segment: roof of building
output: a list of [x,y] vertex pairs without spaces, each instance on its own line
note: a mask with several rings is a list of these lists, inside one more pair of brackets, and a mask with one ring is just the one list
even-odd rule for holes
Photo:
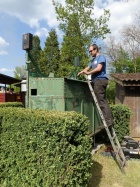
[[115,81],[124,86],[140,86],[140,73],[115,73],[110,75]]
[[6,84],[11,85],[12,84],[21,82],[21,80],[8,76],[0,73],[0,83],[2,84]]

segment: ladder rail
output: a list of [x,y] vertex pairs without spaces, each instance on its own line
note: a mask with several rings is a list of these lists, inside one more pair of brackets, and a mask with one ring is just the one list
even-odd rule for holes
[[[89,80],[87,75],[85,75],[86,80],[88,84],[90,91],[93,97],[94,101],[99,113],[104,126],[110,141],[112,146],[115,153],[116,160],[119,166],[123,173],[125,173],[124,167],[126,164],[126,160],[122,149],[119,142],[115,131],[113,127],[112,128],[113,137],[110,132],[107,124],[104,117],[99,105],[95,94],[92,86],[90,80]],[[115,143],[116,143],[118,147],[117,149]]]

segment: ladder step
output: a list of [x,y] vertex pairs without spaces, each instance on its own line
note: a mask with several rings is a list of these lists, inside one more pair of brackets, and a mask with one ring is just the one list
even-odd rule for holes
[[121,153],[120,154],[122,153],[120,152],[122,148],[121,147],[119,148],[118,149],[116,153],[117,154]]
[[120,167],[123,168],[126,164],[126,160],[122,160],[124,161],[120,160]]
[[110,138],[113,140],[118,136],[115,135]]
[[123,166],[127,165],[126,164],[126,160],[123,160],[122,165]]

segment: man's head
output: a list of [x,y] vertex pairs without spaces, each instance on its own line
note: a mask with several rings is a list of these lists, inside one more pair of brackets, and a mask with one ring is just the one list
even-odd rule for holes
[[99,52],[99,49],[97,45],[96,44],[92,44],[91,46],[90,44],[89,51],[89,52],[92,57],[96,57]]

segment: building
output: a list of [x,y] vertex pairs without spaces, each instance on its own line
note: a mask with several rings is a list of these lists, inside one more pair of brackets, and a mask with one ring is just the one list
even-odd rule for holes
[[132,112],[132,114],[130,118],[130,135],[131,137],[140,138],[140,73],[130,73],[126,74],[116,73],[115,74],[111,74],[111,77],[115,80],[116,84],[116,93],[115,104],[124,104],[129,107],[129,108]]
[[3,102],[22,102],[25,106],[24,102],[25,104],[25,92],[20,92],[18,93],[13,91],[13,89],[11,93],[11,85],[15,84],[16,87],[21,87],[21,80],[5,75],[0,73],[0,85],[1,83],[0,88],[0,103]]

